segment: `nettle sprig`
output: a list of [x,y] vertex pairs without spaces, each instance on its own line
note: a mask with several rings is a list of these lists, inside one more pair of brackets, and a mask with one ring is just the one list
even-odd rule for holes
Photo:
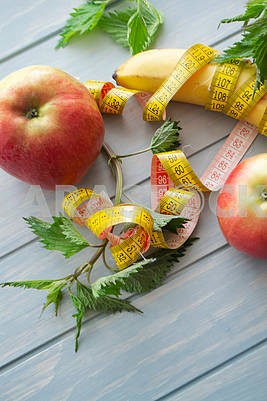
[[[1,287],[17,287],[47,291],[47,295],[42,310],[43,312],[49,305],[54,304],[56,316],[58,312],[59,306],[64,294],[70,296],[76,313],[72,316],[76,319],[75,351],[78,351],[78,342],[84,317],[89,312],[108,312],[113,313],[125,311],[130,312],[142,312],[131,303],[129,295],[145,293],[154,289],[161,285],[175,265],[193,243],[196,238],[189,238],[180,248],[173,250],[163,249],[152,252],[148,258],[145,257],[123,270],[107,266],[105,253],[109,242],[105,239],[96,245],[88,242],[69,218],[61,214],[52,217],[52,222],[47,222],[32,216],[24,219],[46,249],[61,252],[67,259],[86,248],[96,248],[95,252],[86,262],[74,269],[73,273],[61,278],[53,280],[36,280],[14,281],[1,283]],[[138,154],[150,150],[154,152],[171,151],[176,149],[179,144],[179,134],[180,128],[178,123],[169,119],[159,128],[155,132],[151,141],[150,147],[135,153]],[[108,157],[108,161],[114,174],[116,182],[116,189],[114,204],[120,204],[123,191],[122,168],[121,158],[128,156],[117,156],[108,145],[104,144],[103,149]],[[183,227],[187,220],[182,217],[165,215],[147,208],[150,212],[154,221],[154,230],[160,230],[164,228],[175,233],[177,228]],[[107,275],[99,278],[93,282],[91,278],[91,271],[100,261],[109,270]]]
[[129,49],[132,55],[142,51],[148,49],[156,37],[163,22],[162,14],[147,0],[138,0],[126,1],[126,6],[114,10],[109,12],[107,10],[108,6],[113,4],[114,0],[89,0],[78,8],[74,8],[60,34],[61,37],[57,44],[56,48],[64,47],[68,44],[71,38],[81,36],[92,31],[97,27],[110,35],[112,39],[123,47]]
[[257,72],[256,90],[262,84],[266,84],[267,78],[267,4],[266,0],[249,0],[246,5],[244,13],[228,19],[223,19],[221,23],[243,22],[242,29],[242,39],[234,43],[228,48],[224,50],[223,54],[217,57],[216,60],[221,63],[228,62],[234,59],[243,59],[241,58],[249,59],[256,64]]

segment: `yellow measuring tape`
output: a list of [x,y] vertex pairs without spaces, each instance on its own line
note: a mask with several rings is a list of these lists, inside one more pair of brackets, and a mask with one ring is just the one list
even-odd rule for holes
[[[146,252],[149,246],[166,248],[169,247],[161,230],[157,231],[153,230],[154,222],[152,217],[148,210],[140,206],[129,204],[122,204],[105,208],[100,207],[105,204],[106,200],[90,189],[82,188],[69,193],[64,199],[63,204],[63,208],[66,214],[73,219],[81,218],[84,220],[78,220],[78,222],[86,226],[100,239],[108,239],[111,244],[111,252],[120,270],[127,267],[139,258],[142,253]],[[182,190],[181,191],[173,189],[174,193],[171,203],[172,205],[173,199],[179,199],[179,205],[175,211],[176,216],[182,211],[191,195],[188,191]],[[124,223],[132,223],[137,227],[131,228],[121,235],[114,235],[112,232],[113,227]],[[79,207],[90,202],[94,203],[90,213],[79,216]],[[165,200],[161,205],[164,209],[168,209],[170,215],[170,208],[167,201],[167,195],[165,195]],[[169,194],[173,191],[170,189]],[[98,202],[95,203],[96,198]],[[172,206],[171,210],[174,211]]]
[[259,130],[263,135],[267,136],[267,106],[266,108],[261,121],[259,125]]
[[[88,227],[99,239],[108,239],[111,245],[110,250],[119,269],[126,268],[137,260],[150,246],[162,248],[179,248],[192,233],[197,223],[202,206],[201,192],[216,190],[222,186],[228,175],[242,157],[257,134],[256,128],[250,125],[239,122],[226,141],[203,176],[199,178],[190,165],[183,152],[179,150],[153,155],[151,167],[151,198],[152,208],[161,213],[166,215],[181,216],[189,220],[184,227],[178,229],[176,234],[164,229],[155,230],[153,217],[147,209],[138,205],[124,204],[113,206],[109,200],[89,189],[82,188],[72,192],[66,196],[63,202],[63,209],[73,220]],[[130,223],[135,226],[118,235],[113,233],[113,227]],[[85,203],[86,207],[82,208]]]
[[[111,82],[93,81],[86,81],[85,85],[95,98],[98,103],[101,112],[113,114],[121,114],[128,100],[134,95],[143,107],[143,118],[147,121],[160,121],[165,115],[165,110],[168,104],[174,95],[189,78],[198,70],[206,64],[212,61],[217,51],[201,44],[195,44],[186,51],[178,62],[172,73],[152,95],[145,94],[139,91],[116,87]],[[254,91],[255,77],[255,71],[252,67],[251,77],[236,91],[236,84],[241,71],[244,66],[248,66],[248,62],[241,60],[233,60],[231,63],[217,64],[215,71],[209,90],[209,95],[207,103],[205,107],[210,110],[222,112],[237,119],[245,119],[246,116],[264,94],[267,93],[266,88],[262,85],[259,90]],[[266,136],[267,126],[266,117],[264,115],[259,125],[259,131]]]
[[234,90],[244,62],[240,60],[234,60],[232,63],[218,64],[216,68],[215,72],[213,76],[210,88],[208,101],[205,108],[213,111],[224,112],[227,105],[230,97]]
[[157,91],[153,94],[144,107],[143,116],[146,121],[157,121],[161,120],[166,107],[174,95],[193,74],[203,66],[212,60],[217,52],[209,47],[199,44],[197,44],[188,49],[183,55],[177,64],[171,75],[165,80]]
[[[183,152],[179,150],[161,153],[153,156],[151,167],[151,201],[153,209],[163,214],[185,217],[189,220],[184,228],[177,229],[176,235],[166,230],[154,230],[154,219],[147,209],[136,205],[124,204],[113,206],[110,201],[89,189],[79,189],[67,195],[64,200],[63,205],[64,211],[78,223],[83,224],[101,239],[108,239],[111,245],[110,250],[119,269],[124,269],[137,260],[149,247],[174,248],[180,247],[191,234],[198,220],[202,204],[200,193],[218,189],[222,186],[228,175],[242,157],[257,134],[256,128],[247,123],[238,123],[235,128],[202,177],[197,176]],[[132,96],[136,96],[140,103],[144,105],[143,116],[146,121],[157,121],[162,119],[167,105],[173,96],[186,81],[190,77],[199,69],[214,58],[216,51],[206,46],[198,44],[187,50],[177,64],[173,72],[152,96],[135,91],[122,88],[116,88],[112,83],[99,81],[87,81],[85,84],[98,103],[101,113],[121,114],[126,103]],[[244,118],[259,99],[266,93],[266,89],[262,86],[253,95],[255,80],[254,74],[235,92],[235,87],[244,62],[239,60],[217,66],[212,80],[206,109],[222,112],[239,119]],[[114,234],[114,227],[130,223],[134,226],[123,233]],[[259,127],[263,134],[267,136],[267,109],[266,109]]]
[[259,89],[254,90],[256,82],[254,76],[251,76],[237,91],[233,92],[229,99],[229,101],[224,112],[228,115],[235,118],[240,120],[245,118],[248,113],[261,98],[266,92],[266,89],[264,85],[261,85]]

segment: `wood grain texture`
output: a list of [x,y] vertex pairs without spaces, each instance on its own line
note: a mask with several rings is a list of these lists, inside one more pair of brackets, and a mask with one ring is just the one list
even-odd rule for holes
[[[45,292],[8,288],[0,290],[0,319],[5,322],[4,331],[1,336],[0,346],[1,364],[5,364],[50,340],[73,327],[74,322],[71,316],[73,312],[71,302],[67,299],[60,309],[60,316],[55,319],[53,308],[49,308],[40,318],[40,311],[45,298]],[[62,277],[72,272],[74,268],[79,266],[87,260],[91,252],[84,250],[67,261],[59,253],[43,250],[38,242],[34,242],[0,260],[1,282],[5,281],[35,279],[50,279]],[[218,225],[215,211],[217,194],[215,193],[205,199],[205,206],[198,225],[194,233],[199,239],[173,271],[181,270],[226,244]],[[142,185],[134,187],[126,193],[137,203],[149,205],[149,182],[145,181]],[[222,141],[205,150],[189,158],[192,164],[198,171],[209,158],[216,153],[222,143]],[[259,136],[251,149],[250,154],[258,153],[266,141],[263,137]],[[100,263],[94,271],[93,276],[94,280],[102,275],[107,274],[107,270]],[[95,238],[86,230],[82,231],[92,243]],[[13,341],[17,342],[15,348],[11,345]],[[12,333],[12,337],[8,337],[8,333]],[[8,305],[4,302],[9,299]]]
[[[72,9],[82,4],[82,0],[70,0],[67,2],[63,0],[53,0],[53,6],[49,0],[23,0],[10,2],[6,0],[1,0],[0,28],[0,36],[6,40],[1,40],[0,45],[0,61],[15,53],[48,36],[62,28]],[[161,47],[171,42],[177,43],[177,47],[181,47],[190,45],[192,38],[192,6],[185,0],[180,0],[174,3],[172,2],[165,3],[163,9],[161,0],[154,0],[153,4],[164,12],[166,23],[163,34],[156,44]],[[224,27],[219,30],[216,30],[221,18],[228,17],[232,15],[239,14],[245,4],[245,0],[240,0],[233,2],[227,1],[224,5],[218,1],[207,0],[203,8],[202,2],[196,2],[194,5],[194,13],[193,18],[199,23],[199,32],[205,42],[209,40],[212,23],[215,34],[214,39],[219,40],[235,31],[237,27],[230,25]],[[206,25],[207,14],[211,23]],[[176,30],[170,30],[169,26],[174,26]]]
[[[5,230],[0,231],[0,256],[7,253],[31,240],[33,237],[23,222],[22,217],[33,215],[45,218],[50,216],[60,209],[60,192],[57,199],[55,194],[50,191],[42,191],[38,188],[32,187],[10,176],[0,169],[1,210],[0,221],[5,226]],[[74,75],[78,73],[82,82],[89,78],[110,80],[111,74],[122,58],[118,47],[114,47],[114,58],[109,64],[110,70],[103,64],[105,55],[103,54],[98,59],[100,52],[96,52],[89,63],[87,53],[79,47],[78,54],[72,47],[64,50],[66,57],[54,51],[53,39],[16,57],[2,65],[1,72],[3,76],[14,70],[25,67],[30,61],[34,64],[48,64],[54,57],[54,65]],[[187,155],[193,154],[217,141],[231,131],[235,124],[234,120],[224,115],[207,111],[198,106],[174,103],[169,105],[168,113],[171,118],[181,121],[182,131],[182,146]],[[126,153],[147,147],[153,133],[162,123],[156,123],[150,124],[142,120],[140,107],[136,104],[135,100],[131,100],[127,105],[122,116],[104,116],[106,131],[105,139],[113,148],[115,152]],[[145,154],[134,158],[124,159],[123,164],[125,186],[134,185],[150,176],[150,156]],[[102,154],[79,185],[80,186],[94,187],[98,185],[105,185],[111,197],[114,192],[113,179]],[[91,45],[97,48],[101,40],[106,40],[97,36],[98,40]],[[224,42],[221,48],[229,42]],[[80,62],[75,62],[78,57]]]
[[[47,219],[60,210],[61,202],[64,193],[60,188],[56,193],[49,191],[43,191],[38,187],[32,187],[13,178],[2,171],[0,175],[0,189],[2,194],[0,223],[5,226],[5,230],[0,231],[0,255],[5,254],[33,238],[21,217],[32,215]],[[207,112],[198,106],[180,105],[171,105],[170,110],[172,118],[180,119],[183,130],[182,146],[186,154],[194,153],[225,136],[235,124],[232,119],[215,113]],[[138,129],[134,115],[137,119],[137,106],[133,104],[134,108],[130,107],[123,117],[107,118],[109,120],[106,125],[106,142],[110,144],[116,152],[124,153],[145,148],[149,144],[153,131],[161,124],[151,125],[138,121]],[[78,187],[87,187],[104,186],[111,197],[114,193],[114,184],[112,176],[103,155],[101,155],[83,180],[79,183]],[[126,187],[134,185],[150,176],[151,154],[143,155],[133,158],[125,159],[123,163],[124,181]],[[202,172],[207,164],[202,159],[202,164],[198,165],[198,172]]]
[[53,393],[53,400],[68,401],[104,400],[115,401],[154,400],[174,389],[181,386],[266,338],[267,320],[267,278],[266,261],[255,261],[227,247],[199,261],[169,278],[165,285],[144,296],[133,298],[134,305],[145,312],[141,316],[125,313],[113,316],[100,316],[85,324],[83,329],[79,353],[74,356],[73,345],[73,332],[66,335],[27,360],[0,375],[1,394],[0,399],[4,401],[31,400],[45,400]]
[[63,0],[53,0],[53,4],[48,0],[22,0],[10,2],[6,0],[2,0],[1,3],[0,26],[0,33],[1,37],[6,39],[0,41],[0,61],[10,55],[15,53],[23,48],[27,47],[31,44],[56,31],[64,25],[65,21],[73,7],[77,7],[81,4],[81,0],[70,0],[67,2]]
[[[115,44],[104,34],[97,32],[79,41],[75,42],[64,50],[55,51],[56,37],[22,53],[1,65],[1,78],[13,71],[31,64],[51,64],[66,71],[79,78],[82,82],[88,79],[110,80],[112,73],[119,64],[129,57],[128,52]],[[22,217],[33,214],[40,217],[49,217],[59,209],[59,202],[55,199],[55,195],[48,191],[41,192],[40,188],[33,188],[17,180],[0,170],[0,188],[2,195],[1,202],[2,206],[0,220],[5,229],[0,232],[0,256],[6,254],[16,248],[30,241],[33,237],[23,222]],[[183,145],[189,154],[195,152],[216,141],[225,135],[234,125],[234,121],[230,118],[219,114],[206,111],[199,107],[190,105],[178,104],[169,106],[170,117],[180,120],[184,131]],[[149,144],[152,133],[161,124],[149,124],[142,121],[141,116],[141,111],[134,101],[130,101],[122,117],[105,116],[106,140],[115,150],[121,153],[127,153],[131,143],[131,151],[139,150]],[[142,155],[137,158],[133,158],[123,161],[125,186],[133,185],[149,176],[150,158],[146,155]],[[112,177],[101,155],[79,186],[87,186],[104,185],[112,197],[113,191]],[[217,31],[217,26],[209,25],[202,34],[203,20],[204,16],[195,20],[195,29],[188,34],[192,42],[197,41],[212,43]],[[179,29],[188,26],[187,21],[190,11],[185,1],[181,5],[181,23]],[[160,35],[162,47],[171,44],[169,35],[174,30],[166,28]],[[225,15],[222,5],[218,2],[216,7],[210,5],[212,16],[217,15],[219,19]],[[172,25],[171,19],[175,13],[174,6],[171,2],[164,12],[166,20]],[[107,61],[107,54],[106,49],[112,49],[112,59]],[[38,8],[38,2],[35,9],[34,4],[29,10],[32,16]],[[62,5],[59,1],[55,7],[55,14]],[[232,6],[229,1],[229,13]],[[227,40],[221,47],[227,46]],[[209,39],[205,36],[209,31]],[[20,30],[18,25],[17,35]],[[182,46],[188,46],[187,42]]]
[[267,363],[267,347],[266,342],[242,354],[238,357],[226,364],[220,369],[213,371],[202,380],[191,384],[182,391],[175,391],[168,396],[161,398],[162,401],[220,401],[230,400],[255,401],[266,401],[267,385],[266,377]]
[[[215,193],[210,199],[206,198],[206,205],[195,233],[200,238],[177,265],[163,286],[144,296],[134,296],[131,300],[145,314],[87,315],[82,331],[79,353],[74,354],[74,341],[75,329],[71,302],[65,298],[56,319],[51,306],[43,315],[39,316],[45,293],[34,290],[5,288],[0,290],[0,401],[40,401],[53,399],[53,401],[148,401],[152,400],[215,401],[265,401],[266,387],[267,270],[266,262],[249,258],[228,247],[220,231],[214,211],[216,200]],[[53,50],[59,37],[50,35],[62,26],[71,8],[82,2],[54,0],[52,5],[48,0],[3,2],[0,23],[1,37],[6,39],[0,43],[0,79],[11,72],[30,64],[52,64],[79,78],[82,82],[88,79],[110,80],[114,69],[129,56],[128,52],[112,42],[106,35],[98,31],[80,40],[73,40],[70,46],[58,51]],[[31,214],[46,218],[60,210],[61,193],[57,198],[54,192],[33,188],[0,171],[1,208],[0,219],[0,281],[63,277],[88,258],[87,249],[67,261],[59,254],[42,248],[21,218]],[[232,35],[240,26],[232,24],[216,29],[221,19],[241,12],[246,1],[202,1],[191,3],[185,0],[164,2],[165,25],[154,47],[186,47],[198,41],[222,49],[240,37]],[[168,114],[174,119],[180,120],[183,128],[181,146],[200,175],[236,122],[230,118],[192,105],[170,104]],[[132,100],[121,117],[105,116],[106,140],[117,152],[124,153],[141,149],[149,144],[152,133],[161,124],[149,124],[142,121],[140,108]],[[150,155],[143,155],[123,162],[125,182],[126,192],[136,201],[149,205],[149,183]],[[79,186],[105,186],[110,196],[114,194],[113,179],[102,154]],[[266,138],[259,135],[246,157],[267,150]],[[107,273],[101,263],[94,272],[93,279]],[[161,9],[163,3],[159,0],[153,0],[154,5]]]

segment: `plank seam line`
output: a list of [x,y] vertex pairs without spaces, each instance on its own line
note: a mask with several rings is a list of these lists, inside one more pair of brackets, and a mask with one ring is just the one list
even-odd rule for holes
[[[187,159],[190,159],[190,157],[195,156],[199,154],[203,151],[209,150],[210,149],[214,146],[215,146],[221,142],[226,140],[226,138],[230,135],[231,129],[230,129],[228,133],[220,138],[209,144],[204,147],[206,148],[200,149],[199,149],[193,152],[188,156],[186,154]],[[214,155],[214,157],[216,153],[216,149]],[[200,107],[202,107],[201,105]]]
[[[0,59],[0,64],[1,64],[8,61],[13,58],[20,55],[25,52],[46,42],[58,35],[59,35],[63,28],[64,27],[62,27],[42,37],[37,40],[32,42],[27,45],[23,46],[23,47],[12,52]],[[210,44],[209,46],[213,47],[218,45],[242,32],[243,31],[239,29],[228,35]],[[108,7],[112,6],[111,5],[111,4],[107,6]],[[114,5],[117,2],[115,1]]]
[[43,37],[17,50],[9,54],[8,54],[1,59],[0,60],[0,64],[4,63],[17,56],[18,56],[26,51],[27,51],[51,39],[55,36],[59,34],[61,32],[62,28],[60,28]]
[[23,244],[19,245],[18,247],[11,250],[6,253],[2,254],[0,257],[0,263],[2,259],[6,259],[5,258],[10,256],[15,253],[15,252],[20,250],[27,246],[32,244],[33,243],[38,241],[38,237],[34,238],[28,241]]
[[259,349],[267,345],[267,338],[265,338],[252,345],[246,349],[234,355],[223,362],[206,371],[201,374],[190,380],[173,390],[167,393],[159,398],[155,399],[155,401],[167,401],[169,396],[177,395],[186,391],[199,383],[223,370],[228,368],[230,365],[239,361],[251,354],[255,352]]
[[[26,51],[39,45],[53,38],[54,36],[59,35],[63,28],[63,26],[56,30],[26,45],[19,49],[15,50],[15,51],[8,54],[1,59],[0,60],[0,64],[10,60],[11,59],[21,54]],[[119,3],[123,0],[113,0],[112,2],[108,4],[106,8],[107,10],[117,3]],[[73,7],[71,11],[70,9],[70,13],[73,9]],[[65,19],[69,18],[69,16]]]
[[242,29],[237,29],[237,30],[216,41],[210,44],[211,47],[217,46],[218,45],[229,39],[230,39],[238,34],[242,33]]
[[[14,369],[39,353],[45,351],[53,346],[63,340],[76,330],[76,326],[77,325],[73,326],[60,333],[41,344],[28,351],[21,355],[7,362],[0,367],[0,376],[13,369]],[[158,289],[166,285],[170,282],[173,277],[179,274],[193,265],[217,252],[220,252],[229,247],[229,244],[225,244],[220,247],[212,251],[198,259],[191,262],[181,268],[176,270],[169,274],[167,278],[164,282]],[[84,320],[83,325],[83,331],[86,327],[92,320],[104,318],[103,314],[93,312],[93,315]],[[124,298],[124,299],[129,300],[145,297],[148,293],[142,294],[134,294]],[[178,261],[177,265],[180,263]]]

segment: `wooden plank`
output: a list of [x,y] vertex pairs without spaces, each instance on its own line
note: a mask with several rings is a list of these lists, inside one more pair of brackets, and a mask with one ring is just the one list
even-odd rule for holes
[[[13,178],[2,172],[0,187],[2,196],[1,201],[1,212],[0,221],[5,230],[0,230],[0,254],[3,255],[24,244],[34,238],[22,218],[34,215],[47,220],[54,214],[58,213],[63,194],[62,190],[56,193],[49,191],[41,191],[39,187],[33,188]],[[181,124],[183,128],[182,149],[189,155],[196,152],[227,134],[236,123],[230,118],[216,114],[212,114],[199,107],[181,104],[177,110],[177,119],[181,111]],[[102,154],[91,170],[79,185],[93,188],[97,186],[104,186],[111,197],[114,193],[114,184],[112,176]],[[130,185],[135,185],[149,175],[151,155],[140,155],[139,157],[131,158],[123,162],[123,168],[126,187]],[[130,129],[116,130],[116,121],[109,132],[107,142],[111,144],[117,152],[121,147],[123,153],[129,150],[127,139],[123,137],[126,133],[133,132],[134,119],[131,118],[131,112],[122,124]],[[197,173],[201,174],[212,158],[221,142],[214,149],[210,147],[205,156],[195,157],[190,159]],[[149,143],[149,138],[153,131],[153,127],[140,123],[144,130],[137,130],[135,137],[136,142],[141,143],[140,148],[136,145],[135,150],[140,149]],[[266,138],[259,136],[249,155],[266,151]],[[138,195],[139,185],[130,191],[135,200],[146,201],[149,206],[149,185],[145,192],[141,190],[142,195],[141,200]]]
[[[59,210],[63,193],[60,189],[56,192],[43,191],[38,187],[32,187],[11,177],[2,171],[0,175],[1,179],[0,185],[1,193],[1,223],[5,230],[0,230],[0,255],[4,254],[32,239],[32,235],[26,227],[22,217],[33,215],[43,218],[48,219]],[[184,133],[182,145],[187,154],[196,152],[222,137],[235,125],[234,121],[227,117],[216,114],[212,115],[199,107],[186,105],[180,105],[176,115],[181,112],[181,123]],[[149,144],[151,136],[156,127],[140,122],[138,131],[133,126],[137,124],[134,119],[135,113],[128,112],[123,118],[118,117],[119,121],[110,121],[106,126],[106,140],[117,152],[124,153],[144,148]],[[114,180],[102,154],[83,180],[79,183],[79,187],[93,187],[101,185],[105,186],[110,196],[114,195]],[[123,163],[124,181],[126,186],[133,185],[147,178],[150,174],[151,155],[144,155],[133,158],[125,159]],[[204,168],[204,159],[198,168]]]
[[[142,297],[134,297],[133,302],[146,313],[141,316],[123,314],[115,316],[94,316],[88,320],[82,333],[80,352],[75,356],[73,349],[74,332],[71,306],[69,301],[65,301],[58,318],[54,319],[51,308],[38,320],[40,306],[45,294],[28,290],[14,289],[1,289],[0,294],[0,315],[3,323],[0,330],[2,363],[7,364],[2,370],[0,377],[1,394],[0,401],[47,400],[53,395],[53,400],[151,400],[164,396],[174,389],[184,386],[229,360],[266,339],[266,262],[252,260],[227,247],[205,257],[209,253],[225,244],[212,211],[206,208],[197,230],[201,238],[175,270],[163,287]],[[85,251],[67,262],[59,255],[41,249],[36,242],[15,251],[16,247],[24,244],[33,237],[21,220],[21,216],[40,212],[40,196],[34,206],[33,194],[28,186],[0,172],[2,200],[7,209],[1,208],[2,228],[0,242],[0,255],[11,252],[9,256],[1,258],[1,280],[63,276],[71,271],[74,262],[80,264],[87,256]],[[79,77],[82,81],[90,77],[98,79],[109,79],[112,71],[125,57],[127,52],[120,49],[107,38],[97,33],[59,52],[53,51],[56,37],[2,64],[1,75],[31,63],[52,63]],[[184,47],[200,40],[206,43],[223,39],[228,31],[223,28],[218,32],[206,22],[229,15],[231,5],[215,3],[210,0],[204,6],[200,3],[196,5],[194,22],[192,16],[192,7],[186,0],[166,5],[171,31],[164,29],[164,36],[157,41],[157,47],[165,47],[175,42]],[[224,116],[207,112],[197,107],[186,105],[172,105],[169,111],[174,118],[181,119],[184,130],[183,146],[188,145],[186,151],[192,154],[219,140],[234,125],[234,121]],[[105,117],[108,139],[114,148],[126,152],[129,147],[138,149],[148,144],[154,128],[142,122],[140,130],[135,127],[141,112],[131,102],[125,115],[116,120],[112,117]],[[149,171],[149,155],[124,162],[126,185],[135,184],[144,178],[144,172]],[[112,178],[101,156],[83,183],[91,186],[99,184],[105,185],[111,195],[113,191]],[[193,164],[200,173],[218,145],[190,157]],[[148,183],[144,182],[140,188],[134,188],[130,194],[144,201],[148,199]],[[266,139],[260,136],[250,154],[266,150]],[[55,194],[47,191],[44,196],[51,211],[55,208]],[[180,8],[183,23],[177,27],[177,12]],[[106,69],[107,47],[112,54],[112,59]],[[103,267],[99,267],[94,276],[103,275]],[[229,395],[236,394],[236,390],[229,387]],[[231,15],[239,12],[233,11],[238,3],[232,5]],[[218,385],[214,394],[224,391]],[[231,25],[225,28],[233,32],[235,28]],[[264,362],[258,359],[260,366],[264,368]],[[88,47],[91,51],[88,62]],[[207,8],[210,13],[207,19]]]
[[[50,191],[41,192],[39,188],[33,188],[26,184],[19,181],[0,169],[1,211],[0,220],[5,229],[0,231],[0,256],[7,253],[31,240],[33,236],[26,227],[22,217],[33,215],[45,218],[50,216],[59,209],[55,204],[56,195]],[[100,50],[92,53],[90,62],[88,64],[88,56],[83,47],[78,49],[73,46],[63,50],[64,53],[55,52],[53,43],[56,39],[51,40],[16,57],[8,62],[2,64],[1,75],[5,75],[28,64],[30,59],[32,64],[50,64],[52,59],[54,65],[74,75],[79,75],[82,82],[89,78],[109,80],[112,72],[124,58],[119,47],[113,46],[113,56],[107,69],[105,63],[106,52],[100,47],[100,42],[104,41],[104,49],[108,48],[107,38],[95,34],[95,42],[91,45]],[[229,117],[220,114],[207,111],[202,107],[179,103],[168,106],[168,113],[173,119],[180,120],[183,128],[182,137],[182,146],[188,155],[194,153],[219,140],[235,125],[235,121]],[[106,129],[106,140],[118,153],[126,153],[147,147],[150,142],[151,136],[155,130],[161,123],[148,124],[142,120],[140,108],[133,99],[127,106],[122,116],[104,116]],[[133,185],[148,177],[150,173],[150,156],[145,154],[134,158],[125,159],[123,163],[125,186]],[[114,193],[112,177],[102,154],[79,186],[93,187],[97,185],[105,185],[111,197]],[[228,45],[229,41],[221,43],[221,48]],[[75,62],[79,56],[79,63]],[[195,38],[197,41],[198,32]]]
[[[6,0],[2,0],[1,4],[0,25],[0,31],[1,37],[6,39],[1,41],[0,46],[0,51],[1,57],[0,61],[21,50],[21,48],[26,48],[63,27],[72,9],[81,5],[82,0],[73,0],[66,2],[63,0],[54,0],[52,8],[50,0],[23,0],[10,2]],[[201,2],[194,3],[194,8],[185,0],[181,0],[177,3],[169,2],[164,4],[164,10],[160,0],[154,0],[153,4],[164,12],[166,22],[163,33],[157,43],[160,47],[170,43],[170,38],[175,43],[181,47],[189,45],[192,39],[192,20],[196,19],[200,27],[198,33],[203,36],[204,41],[209,40],[211,30],[215,31],[214,40],[219,40],[228,35],[236,31],[239,27],[233,25],[229,25],[217,30],[221,18],[233,16],[242,12],[245,2],[244,0],[240,0],[233,2],[228,0],[223,4],[217,0],[216,2],[211,0],[206,1],[204,8]],[[175,33],[168,27],[175,26]],[[207,15],[211,22],[207,24]]]
[[[46,311],[40,320],[39,313],[45,298],[45,293],[32,290],[23,291],[19,289],[6,288],[0,290],[0,302],[1,320],[5,322],[5,333],[12,333],[12,337],[5,335],[0,343],[1,364],[5,364],[36,347],[68,330],[73,326],[72,311],[72,304],[68,301],[63,303],[60,316],[55,320],[52,308]],[[89,258],[88,251],[84,250],[67,261],[60,254],[42,249],[40,244],[36,242],[16,251],[0,260],[1,282],[6,281],[34,279],[52,279],[62,277],[72,272],[74,268],[85,262]],[[178,271],[211,253],[226,243],[218,225],[215,213],[216,201],[216,193],[205,199],[206,203],[198,225],[194,233],[199,239],[176,267],[174,271]],[[134,187],[126,192],[135,202],[149,206],[149,182],[145,181],[142,185]],[[190,161],[197,171],[215,154],[222,142],[191,157]],[[259,136],[249,154],[259,153],[266,141],[263,137]],[[107,273],[106,269],[100,264],[94,272],[93,280]],[[82,231],[88,237],[90,241],[95,242],[93,237],[87,230]],[[14,341],[17,343],[15,348],[9,344]],[[25,226],[26,231],[31,234],[30,230]],[[5,304],[8,298],[8,305]]]
[[248,401],[266,401],[267,385],[266,377],[267,363],[267,346],[265,341],[264,344],[256,347],[243,354],[229,363],[227,363],[217,370],[213,371],[203,379],[191,384],[187,386],[181,391],[174,392],[170,395],[162,398],[162,401],[214,401],[237,400]]
[[[53,394],[53,400],[87,400],[90,396],[90,401],[101,400],[154,400],[194,379],[266,338],[267,320],[267,278],[266,261],[262,260],[256,264],[254,260],[239,253],[231,248],[227,247],[199,261],[175,275],[170,276],[166,284],[150,293],[133,300],[135,306],[144,311],[144,315],[124,314],[112,316],[100,316],[86,323],[83,329],[79,352],[75,355],[73,350],[74,332],[67,333],[50,344],[46,344],[37,352],[32,353],[18,364],[6,369],[0,378],[2,400],[46,400],[49,394]],[[31,337],[42,335],[39,326],[32,332]],[[14,343],[18,347],[17,339],[13,334],[9,350]],[[3,338],[8,337],[4,326],[1,330]],[[21,331],[21,343],[28,333]],[[22,330],[22,317],[16,330]],[[1,342],[5,352],[9,344]],[[23,300],[19,293],[18,300]],[[28,314],[23,317],[28,321]],[[10,320],[13,312],[9,312]]]
[[[53,310],[45,312],[42,319],[37,320],[45,294],[32,290],[25,291],[5,288],[0,290],[0,306],[2,303],[2,318],[5,323],[6,333],[12,333],[12,338],[8,335],[3,339],[0,349],[2,363],[5,363],[26,352],[32,347],[38,346],[49,339],[72,327],[73,323],[70,303],[62,304],[63,319],[53,319]],[[36,242],[6,256],[0,260],[1,282],[5,281],[47,278],[51,279],[67,275],[76,267],[89,258],[87,249],[67,261],[60,254],[42,249],[40,244]],[[216,222],[216,217],[207,204],[196,232],[200,239],[176,268],[181,269],[188,264],[193,262],[220,246],[226,244]],[[126,192],[137,202],[149,206],[149,192],[150,184],[147,180],[141,186],[137,186]],[[206,152],[203,151],[190,158],[192,164],[200,166],[203,162]],[[106,273],[104,267],[98,266],[94,279]],[[10,340],[14,341],[14,335],[16,339],[16,348],[7,346]],[[38,336],[31,335],[36,329],[36,323],[40,328]],[[5,303],[6,296],[10,301],[7,309]],[[28,236],[32,236],[31,232],[27,227]],[[90,233],[83,230],[87,238]],[[95,242],[94,237],[90,236],[90,241]],[[47,320],[52,319],[51,324],[47,325]],[[213,146],[215,152],[219,144]],[[18,309],[18,299],[21,299],[19,303],[20,307]],[[209,241],[212,236],[213,242]],[[24,222],[24,231],[26,227]],[[27,333],[29,335],[21,335]]]
[[6,39],[0,41],[0,48],[1,60],[18,51],[22,48],[28,47],[31,43],[39,40],[57,30],[64,25],[65,21],[73,7],[77,7],[81,4],[81,0],[69,0],[67,3],[63,0],[53,0],[53,4],[51,7],[51,2],[48,0],[39,0],[35,1],[31,0],[23,0],[10,2],[6,0],[2,0],[1,3],[0,26],[0,31],[1,37]]

